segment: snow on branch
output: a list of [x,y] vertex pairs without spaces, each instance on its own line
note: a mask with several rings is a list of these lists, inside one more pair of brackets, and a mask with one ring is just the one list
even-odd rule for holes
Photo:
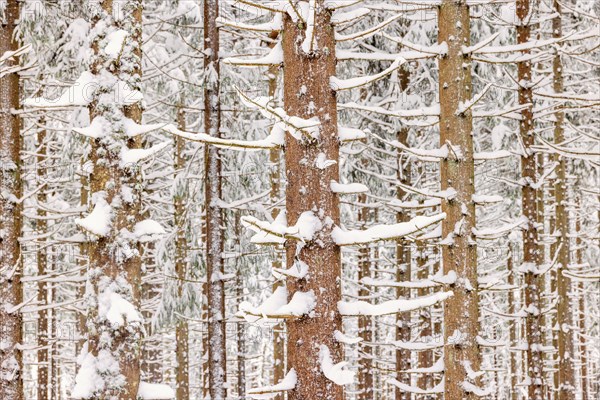
[[338,385],[342,386],[345,385],[352,384],[354,381],[355,372],[342,369],[349,363],[344,361],[334,364],[331,355],[329,348],[325,345],[321,345],[320,348],[319,355],[321,370],[326,378]]
[[[277,237],[283,239],[292,239],[304,242],[309,242],[313,240],[316,233],[322,229],[322,224],[319,218],[311,211],[306,211],[301,214],[296,224],[292,226],[288,226],[285,220],[278,218],[273,222],[262,221],[252,216],[245,216],[241,218],[242,225],[258,234],[265,234]],[[251,239],[252,243],[256,243],[254,237]]]
[[355,230],[345,231],[338,227],[334,228],[331,235],[335,243],[340,246],[345,246],[365,244],[382,240],[393,240],[413,234],[441,221],[447,216],[444,212],[433,216],[418,216],[407,222],[387,225],[376,225],[365,230]]
[[528,220],[526,217],[522,217],[511,223],[498,227],[489,228],[483,229],[472,228],[472,232],[478,239],[489,240],[493,240],[501,237],[511,232],[515,229],[525,224],[527,224]]
[[388,315],[411,311],[431,306],[445,300],[454,295],[451,290],[446,292],[440,292],[427,296],[410,299],[400,299],[387,301],[378,304],[374,304],[364,301],[346,302],[342,301],[338,302],[338,309],[341,315],[346,316],[379,316]]
[[495,160],[499,159],[506,158],[513,156],[514,154],[509,151],[505,150],[497,150],[499,151],[487,152],[476,152],[472,155],[475,161],[488,160]]
[[365,193],[369,192],[369,188],[365,185],[360,183],[356,183],[342,184],[332,180],[330,184],[330,189],[331,187],[332,192],[340,194],[352,194]]
[[334,334],[334,338],[340,343],[351,345],[359,343],[363,341],[363,338],[359,337],[350,337],[341,332],[337,330],[335,330]]
[[410,373],[415,373],[419,374],[430,373],[441,373],[445,371],[444,359],[442,355],[433,365],[429,367],[415,368],[409,369],[401,372]]
[[360,32],[354,33],[348,35],[344,35],[336,32],[335,36],[336,42],[341,42],[350,41],[358,39],[365,39],[370,37],[376,34],[384,28],[395,21],[403,17],[402,13],[398,13],[377,25]]
[[143,381],[141,381],[139,385],[138,392],[138,399],[147,400],[169,400],[175,398],[175,393],[173,389],[169,386],[165,384],[148,383]]
[[47,109],[80,106],[86,106],[90,104],[93,99],[93,96],[98,87],[96,80],[93,74],[85,70],[76,81],[57,98],[53,100],[42,97],[30,98],[23,101],[23,106],[28,107],[42,109]]
[[7,51],[3,53],[0,57],[0,78],[8,74],[18,72],[23,70],[29,68],[34,65],[33,61],[26,66],[22,66],[17,64],[3,67],[2,65],[8,60],[13,59],[29,52],[33,49],[30,43],[18,49],[13,51]]
[[288,116],[286,112],[280,107],[273,108],[268,104],[270,100],[268,97],[260,97],[253,99],[249,97],[236,87],[235,89],[244,104],[250,108],[257,109],[267,118],[274,119],[281,123],[278,125],[282,130],[281,124],[289,131],[292,136],[299,140],[303,136],[312,141],[319,138],[321,122],[315,117],[309,119],[305,119],[293,116]]
[[427,189],[419,189],[412,186],[403,184],[397,181],[396,185],[408,192],[418,194],[426,197],[430,197],[437,198],[443,200],[451,200],[455,198],[457,194],[456,190],[453,188],[449,188],[445,190],[437,192],[433,192]]
[[356,21],[370,13],[371,9],[363,7],[359,7],[350,11],[344,11],[336,10],[332,15],[331,21],[334,26]]
[[338,137],[340,142],[344,143],[366,139],[367,135],[367,131],[364,131],[359,129],[341,126],[342,125],[338,125]]
[[459,115],[463,115],[468,111],[483,98],[486,93],[488,92],[492,85],[491,83],[488,83],[481,92],[474,96],[471,100],[464,102],[460,102],[455,114],[458,116]]
[[429,389],[422,389],[418,387],[408,385],[404,383],[398,381],[394,378],[391,378],[386,381],[406,392],[417,394],[433,394],[444,393],[444,380],[442,379],[439,384]]
[[[539,139],[543,146],[536,146],[537,149],[543,150],[548,153],[557,154],[566,157],[585,160],[596,161],[600,156],[600,152],[587,151],[579,149],[566,148],[549,142],[544,139],[538,135],[535,136]],[[593,147],[597,147],[597,143],[595,143]]]
[[431,288],[440,286],[440,284],[429,279],[415,280],[411,281],[399,282],[394,280],[382,279],[376,279],[369,277],[363,277],[360,281],[361,285],[376,287],[388,287],[411,288]]
[[292,390],[296,387],[297,381],[297,375],[296,371],[292,368],[278,384],[251,389],[249,389],[247,393],[251,398],[256,399],[269,399],[274,397],[278,394],[282,392]]
[[122,168],[130,165],[138,163],[156,154],[157,154],[171,144],[171,141],[166,141],[157,144],[149,148],[143,149],[130,149],[126,148],[122,149],[121,154],[121,160],[120,165]]
[[304,316],[312,312],[316,304],[316,299],[313,291],[303,292],[299,291],[295,292],[290,301],[287,301],[288,293],[286,286],[280,286],[260,305],[256,307],[246,301],[240,303],[239,310],[236,315],[245,319],[249,322],[255,322],[261,319],[279,319],[296,318]]
[[277,42],[277,44],[272,48],[268,54],[262,57],[255,59],[246,59],[234,57],[229,57],[222,60],[222,62],[228,64],[237,66],[248,67],[280,65],[283,63],[283,53],[282,46],[281,42]]
[[436,56],[441,56],[446,55],[448,51],[448,47],[446,43],[426,45],[420,45],[411,43],[400,37],[391,36],[384,33],[382,33],[382,36],[405,47],[418,52],[423,53],[430,54]]
[[221,26],[226,26],[242,30],[245,30],[261,32],[267,32],[278,31],[282,29],[282,15],[279,13],[277,13],[272,21],[266,23],[258,24],[248,24],[236,21],[226,19],[222,17],[217,17],[217,23]]
[[106,202],[105,198],[101,196],[97,196],[94,208],[91,213],[84,218],[80,219],[75,219],[75,223],[83,229],[90,233],[100,237],[106,236],[110,233],[110,229],[112,225],[112,217],[113,219],[112,207]]
[[358,110],[376,113],[393,117],[402,118],[413,118],[432,117],[439,118],[440,112],[439,104],[434,105],[434,106],[408,110],[404,109],[389,110],[382,107],[361,105],[351,102],[350,103],[338,104],[338,108],[343,109]]
[[268,149],[272,149],[282,147],[284,143],[284,132],[277,126],[272,129],[270,135],[264,139],[251,141],[232,139],[227,139],[211,136],[204,133],[194,133],[181,130],[170,124],[161,128],[165,131],[188,140],[213,145],[217,147],[241,151]]
[[336,77],[330,77],[330,86],[334,91],[348,90],[360,87],[374,82],[383,78],[392,73],[402,66],[406,61],[403,57],[398,57],[392,64],[392,65],[383,71],[377,74],[369,76],[360,77],[345,79],[340,79]]

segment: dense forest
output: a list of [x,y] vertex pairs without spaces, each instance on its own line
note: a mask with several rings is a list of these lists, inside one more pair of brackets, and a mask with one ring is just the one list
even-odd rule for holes
[[599,400],[600,396],[600,0],[0,0],[0,400],[133,399],[411,400],[514,399]]

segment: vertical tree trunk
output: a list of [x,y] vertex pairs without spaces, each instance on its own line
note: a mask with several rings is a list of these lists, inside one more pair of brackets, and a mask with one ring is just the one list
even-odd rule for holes
[[[89,379],[92,367],[104,382],[104,386],[95,386],[91,393],[82,385],[76,385],[75,391],[85,397],[91,396],[101,399],[136,399],[140,380],[140,365],[143,322],[139,313],[142,263],[139,242],[121,234],[126,231],[133,232],[135,224],[141,219],[141,195],[140,174],[138,165],[121,165],[121,150],[140,148],[141,138],[124,138],[124,121],[126,117],[141,124],[141,101],[125,104],[121,101],[117,81],[124,81],[132,90],[140,90],[141,78],[141,24],[142,2],[138,0],[115,4],[109,0],[105,0],[95,9],[94,26],[105,24],[106,29],[121,29],[128,33],[118,60],[105,52],[99,44],[103,37],[97,36],[91,41],[94,54],[91,71],[97,79],[97,87],[90,108],[90,119],[103,118],[107,123],[102,137],[93,139],[91,155],[93,171],[90,177],[90,187],[92,202],[96,208],[106,204],[111,206],[112,219],[107,232],[97,238],[89,248],[90,268],[88,274],[92,297],[88,314],[89,324],[87,353],[84,359],[86,367],[79,370],[77,380],[83,382]],[[114,324],[108,314],[107,305],[131,310],[121,324]],[[99,359],[112,361],[114,368],[109,371],[102,369],[103,363]],[[124,188],[131,189],[130,197],[123,199]]]
[[[373,398],[373,337],[372,316],[358,316],[358,335],[362,340],[359,345],[358,395],[358,400],[369,400]],[[360,247],[358,251],[358,281],[361,282],[362,278],[371,278],[370,246],[367,244]],[[358,221],[360,229],[365,229],[369,222],[369,209],[365,206],[367,199],[365,194],[360,194],[358,197],[359,208]],[[365,285],[361,285],[358,293],[359,299],[367,301],[368,297],[371,294]]]
[[[411,252],[410,245],[402,239],[396,240],[396,259],[397,265],[396,280],[399,282],[407,282],[411,280]],[[410,374],[401,372],[411,368],[411,351],[407,349],[396,350],[396,362],[397,380],[405,384],[410,385]],[[407,342],[411,341],[411,312],[397,313],[396,326],[396,340]],[[411,185],[411,169],[409,161],[402,156],[402,151],[398,150],[398,181],[405,185]],[[398,141],[408,147],[408,129],[403,128],[398,131]],[[395,400],[410,400],[410,394],[402,390],[398,387],[395,387]],[[410,221],[410,216],[408,211],[404,211],[396,213],[396,221],[399,223]],[[396,298],[410,298],[410,289],[398,287],[396,291]],[[407,192],[398,186],[397,193],[397,199],[402,200]],[[408,74],[398,75],[405,78]],[[401,79],[401,82],[405,82],[405,79]],[[405,89],[406,83],[402,87]]]
[[[426,252],[426,243],[422,241],[416,241],[416,248],[417,280],[426,280],[430,274],[429,268],[427,264],[428,258]],[[418,315],[420,324],[420,335],[419,340],[422,342],[431,342],[433,333],[432,328],[432,320],[431,313],[432,307],[423,308],[418,311]],[[433,350],[423,350],[418,353],[418,368],[427,368],[433,366]],[[433,386],[433,374],[428,373],[418,375],[417,386],[421,389],[431,389]],[[420,297],[430,295],[431,290],[428,288],[419,288],[416,295]],[[430,399],[433,395],[424,395],[423,399]]]
[[[472,116],[470,109],[463,113],[458,112],[461,105],[471,100],[472,92],[470,55],[462,53],[461,47],[470,45],[470,25],[469,8],[464,1],[443,0],[439,10],[439,43],[446,43],[448,47],[448,54],[439,60],[440,125],[440,144],[456,146],[460,151],[462,158],[458,160],[452,156],[441,161],[441,190],[456,189],[456,197],[442,201],[442,211],[448,215],[442,224],[442,238],[450,243],[442,247],[443,273],[447,274],[454,271],[457,277],[456,282],[445,289],[454,291],[454,295],[444,303],[445,378],[445,399],[476,399],[475,393],[464,390],[465,382],[469,380],[465,366],[467,362],[474,371],[478,371],[480,366],[480,350],[476,341],[479,330],[479,312],[477,286],[477,254],[475,242],[471,232],[475,225],[475,208],[472,198],[474,192],[474,174]],[[477,379],[469,383],[477,384]]]
[[[568,270],[570,247],[568,212],[566,208],[566,194],[568,189],[566,179],[566,163],[564,157],[557,155],[558,165],[556,169],[555,194],[556,214],[556,227],[560,233],[558,237],[558,259],[557,284],[558,298],[557,311],[558,337],[558,355],[559,359],[558,372],[558,390],[560,400],[575,399],[575,389],[574,352],[572,329],[573,329],[572,310],[570,310],[570,279],[562,273]],[[553,61],[553,71],[554,77],[553,86],[555,93],[561,93],[563,89],[563,73],[560,55],[557,51]],[[560,109],[555,114],[554,143],[561,144],[565,139],[563,127],[564,119],[564,114]],[[559,1],[555,0],[553,4],[558,16],[552,20],[553,37],[558,38],[562,37],[561,5]]]
[[[272,382],[274,385],[280,382],[285,376],[285,323],[280,322],[273,326],[273,378]],[[278,215],[279,209],[274,205],[280,200],[281,194],[281,186],[280,161],[281,163],[280,149],[271,149],[269,153],[270,168],[270,200],[273,207],[270,215],[274,218]],[[269,81],[268,94],[271,99],[275,97],[277,86],[277,79],[280,67],[279,65],[270,65],[268,69],[268,77]],[[271,264],[272,270],[281,268],[281,250],[278,246],[275,250],[275,255]],[[276,40],[279,36],[280,31],[272,31],[269,35],[269,39]],[[278,288],[283,285],[282,281],[274,281],[272,289],[274,293]],[[284,396],[283,393],[277,393],[274,398],[276,400],[282,400]],[[269,47],[273,48],[275,44],[271,43]]]
[[[221,160],[219,150],[213,146],[206,146],[205,157],[205,190],[206,216],[206,252],[207,274],[209,365],[209,381],[211,398],[215,400],[226,399],[226,343],[225,320],[225,294],[222,276],[224,272],[224,264],[222,256],[223,248],[223,227],[224,221],[221,209],[217,202],[222,198]],[[216,137],[221,137],[220,129],[221,109],[220,100],[220,77],[219,56],[220,42],[217,21],[219,14],[219,0],[204,0],[204,66],[205,70],[204,97],[204,128],[206,134]]]
[[[526,316],[525,325],[525,337],[527,341],[527,375],[531,383],[528,387],[529,399],[541,399],[543,395],[543,355],[541,349],[542,344],[539,283],[539,279],[536,273],[539,256],[537,224],[538,219],[537,206],[537,191],[534,187],[536,180],[536,157],[531,148],[534,144],[533,96],[531,60],[517,63],[519,87],[518,91],[519,105],[530,105],[522,111],[522,117],[519,125],[521,138],[524,147],[521,159],[521,173],[525,183],[522,187],[522,214],[528,220],[526,228],[523,234],[523,265],[525,286],[524,291]],[[517,0],[516,7],[516,14],[521,23],[517,28],[517,43],[521,44],[529,42],[531,38],[531,27],[529,23],[531,9],[529,0]]]
[[[515,352],[509,350],[509,378],[510,386],[508,389],[511,400],[518,399],[517,358]],[[514,252],[514,244],[509,242],[509,248],[507,264],[507,269],[509,273],[508,278],[508,284],[512,287],[513,285],[519,287],[516,284],[517,279],[514,264],[515,255]],[[509,346],[516,346],[518,341],[518,332],[519,326],[517,318],[510,321],[509,336]],[[518,308],[514,289],[508,292],[508,314],[512,315],[516,314]]]
[[[178,280],[178,297],[181,301],[183,297],[183,289],[185,281],[187,277],[187,241],[186,236],[187,228],[185,206],[187,198],[187,191],[185,188],[185,183],[180,181],[179,185],[174,192],[174,226],[176,230],[175,269],[175,273]],[[189,338],[188,323],[186,319],[178,317],[175,328],[176,344],[176,400],[185,400],[189,398],[189,362],[188,358],[189,346]],[[175,139],[175,163],[174,167],[176,174],[180,174],[185,166],[185,159],[184,155],[185,145],[185,140],[178,136]],[[186,125],[185,115],[182,101],[177,112],[178,129],[185,131]]]
[[[45,309],[38,312],[38,366],[37,393],[38,399],[44,399],[48,397],[50,364],[48,354],[50,328],[48,316],[49,310]],[[37,175],[38,185],[42,185],[46,177],[46,166],[45,168],[47,148],[46,141],[45,119],[42,117],[39,121],[37,136],[37,166],[36,171]],[[45,207],[47,199],[45,187],[37,193],[37,201],[38,205],[36,213],[39,219],[36,222],[37,233],[41,238],[47,231],[47,224]],[[44,276],[47,272],[47,251],[45,239],[39,239],[38,248],[36,255],[38,271],[37,272],[39,277]],[[37,299],[40,305],[44,306],[51,303],[48,300],[48,282],[43,278],[38,281],[38,290]],[[41,203],[45,206],[40,207]]]
[[286,149],[285,153],[287,184],[286,189],[287,220],[290,226],[296,224],[301,213],[314,210],[323,223],[324,229],[316,234],[318,239],[299,248],[294,240],[286,243],[287,267],[291,268],[297,258],[309,265],[309,275],[303,279],[287,278],[289,295],[298,291],[307,292],[312,290],[316,298],[316,306],[310,316],[288,321],[288,366],[295,369],[298,378],[296,388],[288,393],[288,400],[326,399],[331,400],[342,400],[342,387],[333,383],[320,371],[320,346],[327,346],[335,363],[343,359],[342,345],[334,339],[334,330],[341,330],[341,318],[336,305],[341,299],[341,252],[330,236],[331,229],[340,223],[339,197],[329,189],[331,180],[339,181],[339,168],[337,162],[320,170],[315,163],[319,154],[323,153],[328,160],[339,161],[339,143],[337,133],[337,110],[335,93],[330,87],[329,78],[336,73],[334,30],[331,25],[331,12],[325,9],[324,0],[317,0],[314,4],[314,51],[307,55],[299,44],[306,36],[302,25],[294,22],[288,14],[284,14],[283,48],[284,58],[284,104],[287,115],[305,118],[318,117],[321,123],[319,139],[314,140],[293,138],[290,134],[286,134]]
[[[21,205],[15,201],[21,197],[22,189],[20,171],[21,166],[20,153],[21,148],[20,119],[11,112],[19,108],[19,78],[17,73],[10,73],[0,78],[0,165],[2,194],[0,200],[0,300],[0,343],[0,398],[10,400],[23,400],[22,354],[18,346],[22,343],[22,314],[18,311],[12,311],[11,307],[19,305],[22,301],[22,288],[21,281],[22,269],[21,248],[18,240],[20,236],[22,224]],[[4,16],[0,28],[0,54],[17,50],[18,46],[14,33],[19,16],[19,5],[17,0],[8,0],[5,5]],[[8,60],[4,66],[16,65],[17,61]]]

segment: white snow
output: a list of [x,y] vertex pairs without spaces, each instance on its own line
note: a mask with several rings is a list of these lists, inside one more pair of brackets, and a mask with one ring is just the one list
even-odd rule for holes
[[381,72],[377,74],[369,76],[351,78],[349,79],[340,79],[336,77],[330,77],[330,85],[333,90],[339,91],[344,90],[348,90],[366,85],[372,83],[385,77],[395,71],[407,61],[403,58],[399,56],[388,68]]
[[113,327],[121,327],[129,323],[142,321],[141,315],[135,306],[119,294],[109,289],[100,293],[98,297],[98,312],[100,317],[104,317],[111,323]]
[[238,315],[243,317],[250,322],[255,322],[261,318],[267,319],[272,318],[282,318],[297,317],[308,314],[313,310],[316,303],[316,299],[313,291],[303,292],[295,292],[288,304],[287,301],[288,293],[286,287],[280,286],[260,305],[256,307],[246,301],[240,303]]
[[274,385],[251,389],[248,390],[247,393],[251,398],[256,399],[269,399],[274,397],[280,392],[292,390],[296,387],[297,381],[297,375],[296,371],[292,368],[285,376],[280,382]]
[[108,121],[104,117],[100,116],[96,116],[92,121],[89,126],[80,128],[73,128],[73,131],[87,137],[97,139],[104,137],[110,130],[110,125]]
[[301,214],[296,224],[290,227],[283,225],[281,221],[276,220],[271,223],[259,220],[257,218],[250,216],[245,216],[241,218],[242,224],[247,228],[257,233],[263,233],[282,238],[289,238],[298,240],[304,242],[312,241],[316,233],[322,229],[322,222],[310,211],[306,211]]
[[136,223],[134,228],[133,235],[139,240],[143,242],[149,241],[154,239],[158,236],[162,235],[166,233],[163,227],[158,222],[151,219],[147,219]]
[[163,384],[149,383],[141,381],[139,385],[138,392],[138,398],[145,400],[169,400],[175,398],[175,392],[170,386]]
[[130,149],[124,148],[121,153],[121,160],[120,164],[122,168],[139,162],[154,155],[158,153],[164,149],[172,143],[169,141],[165,141],[146,149]]
[[73,85],[64,91],[61,96],[53,100],[47,99],[42,97],[25,99],[23,103],[24,107],[47,108],[54,108],[76,106],[86,106],[90,104],[93,99],[94,94],[98,87],[95,76],[86,70],[80,76]]
[[321,345],[320,348],[319,355],[321,370],[326,377],[337,385],[345,385],[352,384],[354,381],[355,372],[343,369],[348,363],[344,361],[334,365],[329,348],[325,345]]
[[332,180],[330,184],[330,189],[331,187],[332,192],[340,194],[352,194],[365,193],[369,192],[369,188],[366,185],[358,183],[354,183],[342,184]]
[[308,274],[309,266],[304,262],[300,260],[296,259],[293,264],[289,269],[285,269],[275,268],[272,270],[276,273],[286,276],[294,277],[300,279],[304,278]]
[[376,225],[365,230],[355,230],[345,231],[338,227],[334,228],[332,232],[332,237],[335,243],[341,246],[364,244],[381,240],[391,240],[412,234],[438,222],[442,221],[446,216],[445,212],[432,216],[419,216],[414,218],[410,221],[402,223],[386,225]]
[[172,134],[186,139],[192,141],[210,144],[217,146],[217,147],[243,151],[247,150],[268,149],[280,147],[284,146],[285,136],[285,130],[281,126],[284,124],[276,123],[271,131],[270,135],[263,139],[257,140],[247,140],[227,139],[215,137],[204,133],[196,133],[181,131],[171,124],[166,125],[162,129]]
[[348,316],[357,316],[361,315],[370,316],[377,316],[393,314],[410,311],[426,307],[431,306],[448,298],[454,295],[452,291],[441,292],[426,296],[410,299],[400,299],[387,301],[377,304],[372,304],[364,301],[346,302],[342,301],[338,302],[338,309],[341,315]]
[[123,48],[125,39],[126,39],[129,33],[125,30],[120,29],[115,31],[114,31],[107,35],[106,38],[107,43],[104,49],[105,54],[109,56],[112,59],[118,58]]
[[102,196],[97,196],[94,208],[91,213],[82,219],[75,219],[75,223],[85,230],[95,235],[102,237],[107,236],[110,232],[112,224],[112,208]]
[[359,342],[363,341],[363,338],[359,337],[351,337],[347,336],[343,333],[337,330],[335,330],[334,334],[334,338],[339,342],[341,343],[350,345],[359,343]]

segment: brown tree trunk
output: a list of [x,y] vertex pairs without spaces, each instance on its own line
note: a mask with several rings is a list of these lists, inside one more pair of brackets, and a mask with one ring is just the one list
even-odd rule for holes
[[[106,118],[113,129],[105,134],[111,139],[93,139],[91,155],[94,170],[90,177],[90,189],[95,205],[101,193],[108,204],[114,204],[112,210],[113,217],[109,234],[100,237],[89,247],[90,269],[89,277],[93,292],[98,296],[109,296],[115,291],[139,311],[141,301],[141,273],[142,265],[139,243],[122,238],[120,234],[124,229],[132,233],[135,224],[141,219],[141,206],[140,175],[138,166],[122,166],[112,141],[120,141],[130,149],[140,148],[141,138],[123,140],[120,132],[123,116],[141,124],[141,102],[122,107],[107,97],[114,96],[118,89],[110,80],[100,79],[95,99],[90,106],[90,119]],[[94,304],[87,314],[94,328],[88,331],[88,352],[97,358],[101,352],[115,358],[119,366],[119,374],[126,378],[123,383],[113,380],[108,374],[104,378],[109,384],[96,395],[100,399],[117,398],[123,400],[136,398],[140,381],[142,321],[125,321],[124,325],[115,329],[107,319],[99,314],[98,304]],[[139,91],[141,78],[141,21],[142,5],[140,0],[130,1],[126,4],[113,5],[120,7],[124,19],[112,21],[113,1],[106,0],[101,3],[102,9],[95,18],[95,24],[111,21],[116,27],[128,31],[135,48],[127,53],[123,52],[119,60],[107,60],[98,43],[98,37],[93,41],[94,57],[92,71],[98,78],[102,72],[112,74],[115,79],[126,79],[131,88]],[[132,189],[132,201],[112,201],[120,199],[124,185]]]
[[[22,342],[22,316],[19,310],[13,311],[9,308],[22,304],[22,288],[21,281],[22,269],[21,248],[18,240],[20,236],[22,224],[21,205],[14,200],[21,198],[22,188],[20,170],[21,166],[20,153],[21,148],[20,119],[11,112],[19,108],[19,77],[17,73],[10,73],[0,78],[0,165],[2,194],[0,198],[0,224],[2,228],[0,235],[0,312],[0,375],[0,398],[10,400],[23,400],[22,353],[18,347]],[[19,15],[19,4],[17,0],[10,0],[5,3],[4,18],[0,27],[0,54],[10,51],[15,51],[19,46],[14,34]],[[4,66],[18,65],[18,61],[7,60]]]
[[[396,280],[399,282],[407,282],[411,280],[411,252],[410,245],[401,238],[396,243],[396,259],[397,265]],[[410,385],[410,374],[401,372],[411,368],[411,351],[407,349],[396,350],[396,368],[397,374],[396,379],[405,384]],[[411,341],[411,312],[397,313],[396,328],[396,340],[407,342]],[[402,157],[402,152],[398,150],[398,179],[403,185],[411,185],[411,169],[409,161]],[[408,129],[404,128],[398,131],[398,141],[408,147]],[[410,394],[402,390],[398,387],[395,387],[395,400],[410,400]],[[410,216],[408,211],[404,211],[396,213],[396,221],[399,223],[410,221]],[[410,298],[410,289],[398,287],[396,291],[396,298]],[[397,190],[397,199],[402,200],[407,192],[399,187]]]
[[[281,322],[273,326],[273,378],[272,382],[274,385],[280,382],[285,376],[286,371],[285,358],[285,323]],[[281,163],[280,149],[271,149],[269,153],[270,168],[270,199],[272,207],[271,215],[274,219],[280,211],[275,205],[281,199],[281,186],[280,161]],[[268,94],[270,98],[274,98],[276,93],[278,76],[280,67],[279,65],[270,65],[268,69],[268,75],[269,83]],[[281,268],[281,249],[279,245],[275,250],[275,255],[271,264],[272,270]],[[279,36],[280,31],[272,31],[269,35],[269,39],[276,40]],[[274,282],[272,289],[274,293],[278,288],[283,285],[282,281],[278,280]],[[283,393],[277,393],[274,398],[276,400],[282,400],[284,396]],[[275,44],[271,43],[269,47],[273,48]]]
[[[206,256],[208,312],[208,328],[209,382],[211,398],[215,400],[225,399],[227,394],[226,385],[226,343],[225,320],[225,294],[222,276],[224,272],[224,264],[222,256],[224,241],[223,235],[224,221],[222,211],[218,203],[222,196],[221,158],[219,150],[213,146],[206,146],[205,157],[205,191],[206,217]],[[220,78],[219,57],[220,41],[217,20],[219,13],[219,0],[204,0],[204,47],[205,51],[204,66],[205,70],[204,103],[204,128],[206,134],[216,137],[220,137],[221,110],[220,99]]]
[[[358,350],[359,354],[358,387],[358,400],[369,400],[373,398],[373,337],[372,316],[358,316],[358,336],[363,339],[359,344]],[[361,282],[362,278],[371,278],[370,245],[364,245],[358,249],[358,281]],[[369,222],[369,209],[365,206],[367,199],[365,194],[358,195],[359,208],[358,221],[360,229],[365,229]],[[359,299],[367,301],[370,292],[365,285],[361,285],[358,293]]]
[[[178,280],[178,298],[182,299],[185,280],[187,277],[187,246],[186,234],[187,228],[185,206],[187,198],[187,190],[183,188],[179,188],[175,191],[174,200],[174,226],[176,230],[175,267],[175,273]],[[177,319],[175,331],[176,343],[176,400],[185,400],[189,398],[189,338],[188,323],[186,319],[179,317]],[[185,145],[185,140],[178,136],[175,139],[175,153],[174,157],[175,163],[174,168],[177,174],[181,174],[182,169],[185,168],[185,159],[184,155]],[[185,114],[183,108],[183,102],[182,101],[177,113],[178,128],[184,132],[186,128]],[[180,185],[186,184],[180,181]]]
[[[475,225],[475,208],[472,198],[474,192],[474,174],[472,118],[471,110],[459,113],[460,106],[471,100],[472,92],[470,55],[462,53],[462,46],[470,46],[470,25],[469,8],[464,1],[443,0],[439,10],[439,43],[446,43],[448,47],[448,54],[439,60],[440,125],[440,145],[450,145],[458,147],[463,157],[458,160],[451,156],[441,161],[441,187],[443,191],[452,188],[456,191],[456,197],[442,201],[442,211],[448,215],[442,224],[442,237],[452,243],[442,246],[443,271],[445,275],[453,271],[457,277],[456,282],[445,288],[453,291],[454,295],[444,303],[445,383],[445,399],[476,399],[475,394],[464,390],[464,382],[469,381],[465,364],[469,363],[474,372],[479,370],[481,354],[476,339],[479,332],[479,312],[477,286],[477,254],[475,240],[471,233]],[[470,383],[479,384],[476,379]]]
[[[420,329],[419,342],[431,342],[433,333],[432,328],[431,307],[428,308],[423,308],[418,311],[418,315],[420,324],[419,329]],[[430,273],[427,263],[426,244],[422,241],[417,241],[416,246],[417,280],[423,280],[427,279]],[[433,350],[423,350],[418,353],[418,368],[427,368],[433,366]],[[420,389],[431,389],[433,386],[433,374],[430,373],[418,374],[417,385]],[[419,288],[416,295],[420,297],[430,295],[431,290],[428,288]],[[432,395],[424,395],[422,399],[431,399]]]
[[[531,148],[534,144],[533,96],[532,79],[532,68],[530,60],[517,63],[518,75],[517,81],[521,83],[518,90],[519,104],[523,105],[530,104],[522,112],[522,117],[519,125],[521,138],[524,147],[521,159],[521,172],[525,183],[522,187],[522,214],[528,221],[523,236],[523,257],[525,309],[527,313],[525,323],[525,336],[527,343],[527,375],[531,382],[528,388],[529,399],[541,399],[543,395],[543,362],[541,324],[541,308],[539,288],[539,279],[536,273],[539,260],[538,233],[536,225],[538,220],[537,205],[537,191],[534,187],[536,180],[536,157]],[[516,9],[517,16],[523,23],[517,26],[517,43],[528,43],[531,38],[531,27],[528,21],[530,10],[530,0],[517,0]]]
[[341,252],[330,236],[331,228],[340,224],[339,197],[329,189],[331,180],[339,181],[339,168],[337,163],[320,170],[314,163],[321,152],[330,160],[339,161],[339,143],[337,133],[337,112],[335,92],[330,88],[329,78],[336,73],[334,30],[331,25],[331,12],[325,9],[324,0],[316,0],[315,7],[314,39],[317,44],[313,53],[305,54],[298,43],[305,38],[305,31],[301,25],[293,22],[288,13],[284,14],[283,48],[284,56],[284,104],[287,115],[305,118],[318,117],[321,123],[319,139],[311,141],[305,138],[295,139],[287,132],[285,157],[287,181],[286,192],[287,219],[290,226],[296,224],[301,213],[314,210],[323,223],[324,229],[317,233],[317,240],[307,243],[300,249],[293,240],[286,243],[287,267],[291,268],[296,257],[309,266],[309,275],[304,279],[287,278],[287,284],[290,295],[298,291],[307,292],[312,290],[316,298],[316,305],[313,313],[309,316],[288,321],[288,366],[295,369],[298,378],[296,388],[288,393],[288,400],[326,399],[331,400],[342,400],[343,388],[329,380],[321,371],[319,354],[321,346],[327,346],[335,363],[343,359],[342,345],[334,339],[334,330],[341,330],[341,318],[336,305],[341,299]]
[[[563,156],[557,155],[558,165],[556,169],[555,195],[556,213],[556,227],[560,233],[558,240],[558,257],[557,286],[558,296],[557,313],[558,335],[558,392],[560,400],[571,400],[575,398],[575,374],[574,365],[573,326],[572,311],[570,307],[570,301],[571,281],[563,272],[568,270],[570,252],[569,225],[569,218],[566,206],[566,196],[568,188],[566,180],[566,162]],[[555,93],[561,93],[563,89],[563,71],[560,55],[558,51],[553,60],[553,71],[554,77],[553,86]],[[563,127],[564,119],[564,113],[559,109],[555,114],[554,141],[558,145],[565,140]],[[553,37],[558,38],[562,37],[561,5],[559,1],[555,0],[553,4],[558,16],[552,20]]]
[[[50,368],[49,355],[49,347],[50,326],[48,316],[49,310],[45,309],[38,312],[38,366],[37,393],[38,399],[44,399],[48,398]],[[46,166],[45,168],[47,148],[46,141],[45,118],[40,118],[37,136],[37,171],[38,186],[42,184],[46,176]],[[37,233],[42,237],[47,231],[47,224],[45,207],[47,199],[45,188],[38,192],[37,199],[38,204],[37,211],[38,220],[36,221]],[[40,239],[38,244],[37,257],[38,276],[43,277],[47,272],[47,264],[48,264],[46,243],[46,239]],[[38,282],[38,289],[37,300],[41,306],[50,304],[48,297],[48,282],[42,277]]]

